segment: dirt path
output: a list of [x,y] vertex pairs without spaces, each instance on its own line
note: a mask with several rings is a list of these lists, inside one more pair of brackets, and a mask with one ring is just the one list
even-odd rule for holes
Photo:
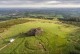
[[8,46],[10,43],[8,43],[8,44],[4,46],[1,48],[0,47],[0,51],[4,48]]

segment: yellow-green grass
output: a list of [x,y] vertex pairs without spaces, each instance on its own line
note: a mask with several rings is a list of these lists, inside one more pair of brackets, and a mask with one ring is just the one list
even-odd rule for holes
[[[5,54],[3,53],[12,54],[69,54],[70,52],[73,48],[71,48],[69,44],[70,44],[67,40],[67,38],[69,35],[70,34],[77,29],[79,28],[77,26],[62,24],[57,24],[54,22],[46,20],[40,20],[36,19],[38,20],[34,19],[37,21],[32,21],[17,25],[13,26],[6,31],[0,34],[3,38],[3,40],[4,38],[6,42],[10,40],[12,38],[16,39],[15,40],[15,41],[0,51],[0,53],[1,53]],[[35,27],[40,27],[44,30],[43,34],[35,36],[28,36],[24,34],[28,31],[28,30],[32,28],[37,28]],[[0,44],[1,47],[7,44],[7,43],[4,42]],[[2,41],[1,39],[0,41]]]
[[21,18],[19,19],[13,19],[5,21],[0,22],[0,33],[4,32],[6,30],[10,27],[14,25],[21,24],[27,22],[32,21],[34,20],[24,19],[26,18]]

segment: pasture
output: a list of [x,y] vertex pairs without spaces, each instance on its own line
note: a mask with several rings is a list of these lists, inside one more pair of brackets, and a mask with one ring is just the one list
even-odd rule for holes
[[[1,37],[5,40],[4,42],[1,38],[0,41],[0,48],[6,45],[6,43],[7,45],[9,41],[12,37],[13,39],[14,37],[15,41],[11,43],[6,47],[1,50],[0,53],[5,54],[5,53],[8,54],[78,54],[80,53],[79,50],[80,52],[80,47],[76,47],[79,46],[79,42],[80,36],[79,32],[80,32],[79,30],[80,28],[77,26],[72,25],[64,24],[58,21],[49,20],[35,19],[25,19],[27,20],[31,20],[27,22],[26,20],[24,23],[18,23],[7,28],[7,30],[6,28],[4,32],[0,33]],[[35,36],[31,36],[25,35],[26,32],[32,28],[38,28],[36,27],[40,27],[44,30],[43,34]],[[73,41],[77,39],[78,39],[78,41]],[[2,22],[3,23],[5,23],[1,25],[3,25],[6,23]],[[8,23],[10,23],[9,21]],[[76,49],[77,48],[79,49]]]

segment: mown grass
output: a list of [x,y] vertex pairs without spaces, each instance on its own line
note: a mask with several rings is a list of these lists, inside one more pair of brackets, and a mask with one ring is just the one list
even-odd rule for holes
[[[21,24],[13,26],[6,31],[2,33],[1,34],[3,38],[7,41],[8,41],[12,38],[15,38],[15,41],[6,47],[2,50],[0,52],[1,53],[5,54],[3,53],[11,54],[70,54],[72,51],[73,47],[71,46],[73,46],[69,40],[68,42],[68,38],[70,35],[68,34],[70,34],[77,29],[79,28],[76,26],[69,25],[65,24],[58,24],[54,22],[46,20],[40,20],[36,19],[38,20],[34,19],[37,21],[31,21]],[[44,31],[42,35],[34,36],[28,36],[24,34],[28,31],[28,30],[32,28],[36,28],[37,27],[41,27]],[[2,45],[1,43],[0,47]],[[5,42],[4,43],[5,45]]]

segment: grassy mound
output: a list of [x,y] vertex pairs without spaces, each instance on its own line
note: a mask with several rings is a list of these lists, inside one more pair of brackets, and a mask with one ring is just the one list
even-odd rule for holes
[[[16,39],[15,40],[14,42],[10,44],[6,47],[0,51],[0,53],[16,54],[68,54],[75,53],[77,53],[75,52],[80,53],[76,51],[78,51],[80,50],[77,50],[74,48],[74,46],[71,41],[73,39],[70,39],[70,37],[73,32],[74,31],[78,29],[79,29],[79,27],[71,25],[63,24],[58,23],[60,22],[56,23],[53,21],[46,20],[42,20],[34,19],[36,21],[31,21],[21,24],[15,25],[11,27],[6,31],[0,34],[1,36],[2,34],[3,40],[4,38],[6,42],[4,42],[0,39],[0,48],[8,43],[7,42],[8,41],[12,38]],[[36,28],[37,27],[42,27],[40,28],[44,29],[44,33],[42,35],[36,36],[28,36],[24,34],[26,32],[32,28]],[[76,32],[76,34],[72,34],[74,35],[78,34]],[[73,50],[72,50],[73,48],[75,49]],[[76,35],[78,36],[80,35]]]

